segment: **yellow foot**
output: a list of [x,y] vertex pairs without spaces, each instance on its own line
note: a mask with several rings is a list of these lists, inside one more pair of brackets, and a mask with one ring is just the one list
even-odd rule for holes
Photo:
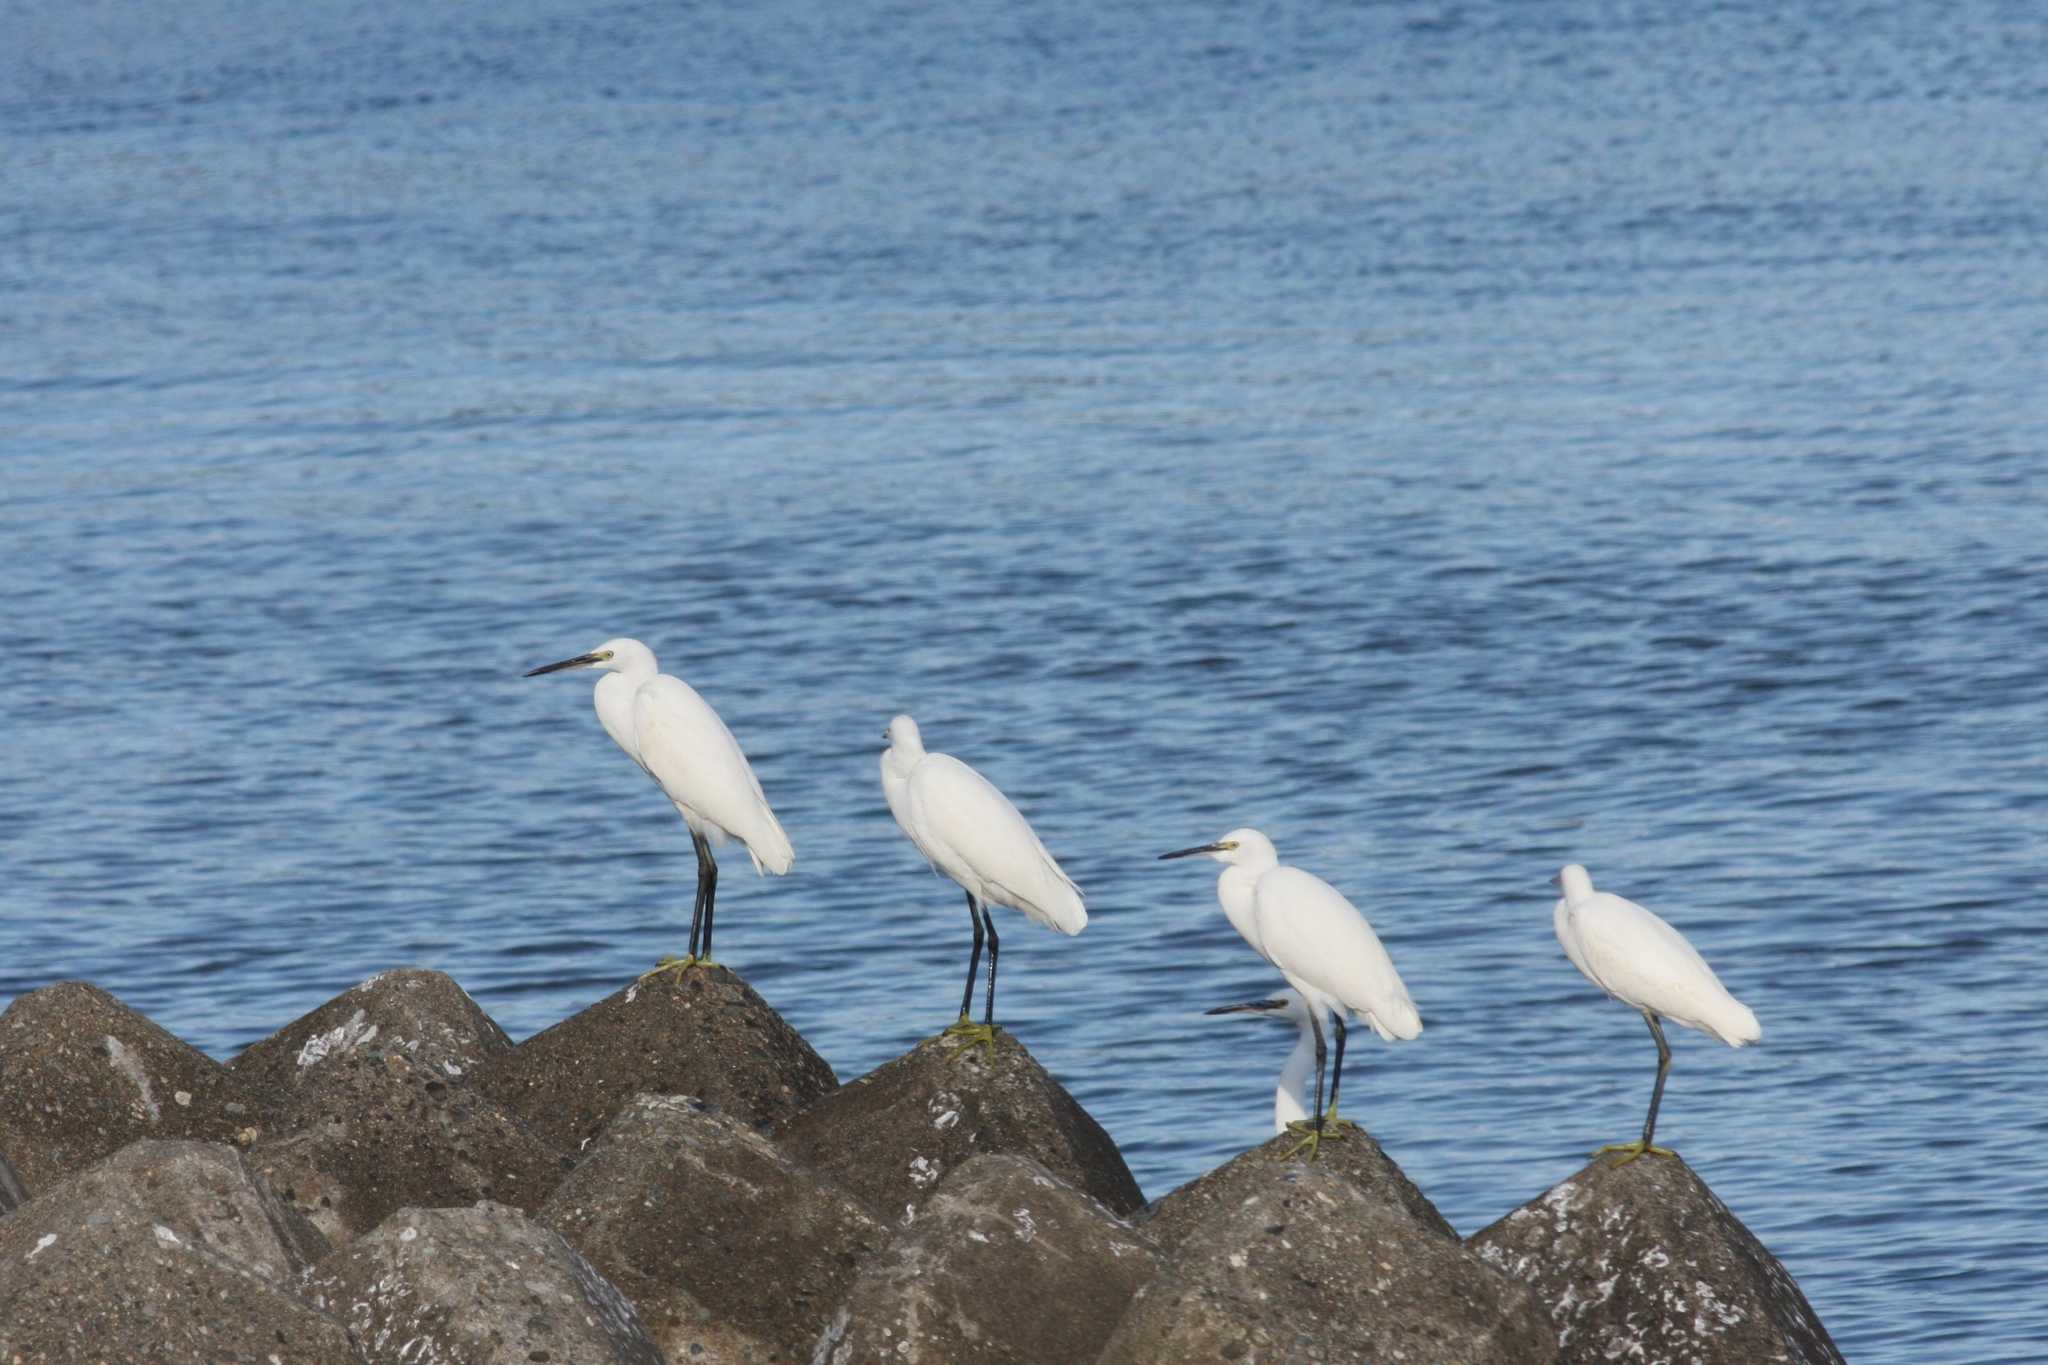
[[672,955],[664,955],[653,969],[641,974],[638,979],[644,981],[665,974],[673,976],[676,985],[681,983],[684,973],[694,967],[712,965],[709,961],[686,956],[678,958]]
[[957,1049],[956,1060],[967,1056],[977,1047],[984,1049],[988,1060],[993,1062],[996,1055],[996,1027],[990,1023],[974,1024],[963,1015],[959,1020],[945,1029],[942,1035]]
[[1319,1153],[1319,1144],[1321,1140],[1341,1135],[1326,1130],[1319,1135],[1314,1126],[1306,1121],[1295,1121],[1288,1125],[1289,1132],[1305,1134],[1303,1140],[1279,1155],[1281,1160],[1290,1160],[1307,1149],[1307,1159],[1315,1160]]
[[1595,1150],[1592,1155],[1597,1158],[1610,1152],[1621,1152],[1627,1154],[1619,1160],[1609,1163],[1610,1167],[1617,1168],[1627,1165],[1645,1154],[1666,1157],[1674,1156],[1675,1152],[1671,1149],[1649,1145],[1639,1140],[1631,1143],[1605,1145]]

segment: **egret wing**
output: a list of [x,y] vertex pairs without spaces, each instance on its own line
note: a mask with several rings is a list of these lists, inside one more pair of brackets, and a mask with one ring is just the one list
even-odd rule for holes
[[1421,1019],[1389,956],[1364,916],[1334,887],[1302,869],[1282,865],[1261,876],[1255,889],[1255,915],[1264,952],[1281,971],[1332,998],[1366,1022],[1385,1040],[1414,1038],[1422,1029]]
[[641,760],[682,813],[744,843],[759,870],[784,874],[793,863],[793,851],[740,746],[715,710],[684,681],[662,674],[643,684],[634,697],[634,718]]
[[970,766],[946,754],[927,754],[910,776],[905,797],[912,817],[905,830],[941,871],[988,900],[1016,908],[1038,922],[1073,935],[1086,926],[1087,918],[1080,891],[1061,869],[1008,798]]
[[1579,947],[1574,959],[1589,978],[1618,1000],[1737,1045],[1761,1036],[1753,1014],[1733,998],[1707,963],[1680,932],[1645,907],[1612,893],[1598,892],[1569,912],[1571,934]]
[[927,861],[936,865],[936,859],[921,837],[913,815],[909,792],[910,782],[909,774],[900,776],[892,769],[892,753],[884,750],[880,760],[881,785],[889,808],[898,825]]
[[1567,957],[1582,974],[1597,985],[1599,981],[1587,963],[1580,944],[1569,900],[1561,897],[1554,906],[1553,919],[1554,930],[1561,946]]

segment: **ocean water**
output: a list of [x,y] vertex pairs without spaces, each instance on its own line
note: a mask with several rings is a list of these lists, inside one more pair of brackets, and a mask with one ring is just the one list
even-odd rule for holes
[[1578,978],[1551,937],[1549,877],[1568,860],[1678,923],[1764,1025],[1741,1053],[1682,1030],[1659,1130],[1787,1264],[1853,1361],[2034,1361],[2048,1343],[2048,1101],[2043,1100],[2048,714],[2048,18],[2024,3],[1524,3],[577,6],[544,1],[34,6],[3,0],[0,22],[0,621],[0,997],[83,976],[221,1057],[387,966],[447,970],[517,1037],[555,1023],[683,943],[695,866],[680,821],[598,729],[585,675],[523,680],[523,670],[630,633],[716,704],[745,747],[798,852],[787,879],[726,856],[717,947],[851,1079],[949,1020],[969,945],[963,905],[893,828],[875,776],[884,725],[899,710],[1006,789],[1089,896],[1091,926],[1066,940],[1004,911],[1001,1017],[1109,1129],[1154,1197],[1264,1136],[1285,1029],[1201,1012],[1277,985],[1215,907],[1213,865],[1153,858],[1248,823],[1351,896],[1385,939],[1428,1026],[1413,1044],[1354,1039],[1346,1103],[1464,1233],[1504,1214],[1639,1128],[1655,1060],[1640,1020]]

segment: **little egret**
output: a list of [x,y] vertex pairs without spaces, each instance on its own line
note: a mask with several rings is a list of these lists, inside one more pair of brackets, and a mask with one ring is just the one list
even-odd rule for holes
[[[993,1001],[996,987],[998,936],[988,908],[991,904],[1013,907],[1040,924],[1074,936],[1088,924],[1081,891],[1050,855],[1016,807],[976,770],[948,754],[926,752],[916,721],[901,714],[890,722],[880,763],[883,792],[896,821],[928,863],[965,890],[974,938],[959,1019],[945,1034],[994,1048]],[[970,1023],[970,1009],[985,933],[988,951],[988,974],[984,1021],[978,1026]]]
[[1554,907],[1554,929],[1564,952],[1581,973],[1608,995],[1642,1012],[1657,1046],[1659,1063],[1648,1114],[1639,1142],[1602,1146],[1593,1155],[1614,1151],[1627,1153],[1616,1165],[1624,1165],[1646,1153],[1669,1157],[1671,1150],[1652,1146],[1655,1122],[1672,1056],[1660,1025],[1660,1017],[1712,1035],[1734,1048],[1759,1040],[1762,1032],[1754,1013],[1728,993],[1711,968],[1677,930],[1647,908],[1617,895],[1596,891],[1585,867],[1574,863],[1563,868],[1555,880],[1563,894]]
[[1315,1050],[1316,1044],[1308,1002],[1297,992],[1290,989],[1271,999],[1215,1007],[1204,1012],[1209,1015],[1243,1014],[1292,1022],[1298,1029],[1297,1041],[1285,1064],[1275,1090],[1274,1130],[1277,1135],[1297,1124],[1306,1125],[1309,1118],[1307,1084],[1316,1064]]
[[694,965],[710,965],[717,869],[711,847],[736,838],[746,849],[758,873],[786,874],[793,865],[793,850],[741,748],[717,713],[696,691],[676,677],[659,673],[655,654],[637,639],[613,638],[589,652],[530,670],[527,678],[573,669],[605,670],[595,687],[594,706],[605,731],[659,786],[680,813],[691,834],[699,869],[687,957],[664,956],[654,970],[679,973]]
[[[1414,1039],[1422,1030],[1422,1021],[1391,960],[1364,916],[1336,889],[1307,871],[1279,863],[1273,844],[1256,829],[1240,828],[1209,844],[1159,855],[1162,860],[1205,854],[1227,865],[1218,882],[1218,897],[1230,922],[1255,950],[1276,967],[1308,1004],[1316,1071],[1316,1104],[1306,1145],[1314,1156],[1326,1126],[1336,1129],[1338,1093],[1347,1038],[1346,1013],[1352,1013],[1386,1041]],[[1326,1053],[1321,1017],[1327,1009],[1336,1026],[1336,1057],[1330,1076],[1328,1111],[1322,1106]]]

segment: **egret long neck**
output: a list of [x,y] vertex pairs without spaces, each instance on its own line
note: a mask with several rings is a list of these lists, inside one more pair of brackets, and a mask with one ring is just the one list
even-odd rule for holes
[[917,765],[926,755],[922,744],[913,739],[908,742],[898,739],[882,754],[882,763],[885,779],[906,780]]
[[644,674],[639,672],[608,672],[597,681],[594,696],[595,709],[605,731],[623,751],[644,769],[645,764],[640,755],[633,712],[633,697],[640,685],[654,675],[649,669]]
[[1582,902],[1592,896],[1594,888],[1589,874],[1583,866],[1573,864],[1564,868],[1559,875],[1559,885],[1565,899],[1575,904]]
[[1220,875],[1217,889],[1219,901],[1229,921],[1247,942],[1264,956],[1264,951],[1257,932],[1254,912],[1256,884],[1261,870],[1232,865]]
[[1304,1023],[1299,1033],[1297,1042],[1284,1067],[1276,1088],[1275,1109],[1275,1132],[1284,1132],[1290,1122],[1308,1121],[1309,1087],[1314,1074],[1314,1044],[1310,1028]]

